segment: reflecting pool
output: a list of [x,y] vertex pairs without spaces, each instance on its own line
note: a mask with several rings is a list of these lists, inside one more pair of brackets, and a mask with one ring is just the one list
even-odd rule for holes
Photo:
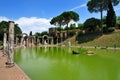
[[[89,56],[85,54],[88,49],[72,48],[65,48],[67,47],[61,48],[57,47],[47,48],[42,47],[40,48],[29,48],[15,49],[15,61],[29,77],[33,80],[120,80],[120,51],[107,50],[103,50],[91,49],[97,54],[90,56]],[[80,52],[80,54],[76,55],[74,55],[72,54],[72,50],[75,50]]]

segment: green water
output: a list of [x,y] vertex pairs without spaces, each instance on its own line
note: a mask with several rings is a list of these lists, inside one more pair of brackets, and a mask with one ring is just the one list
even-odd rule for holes
[[[15,52],[15,61],[24,71],[32,80],[120,80],[120,51],[102,50],[92,50],[97,54],[90,56],[89,56],[84,53],[88,50],[83,49],[67,48],[24,48],[22,49],[16,49]],[[72,52],[72,50],[76,50],[80,52],[82,53],[78,55],[73,55]]]

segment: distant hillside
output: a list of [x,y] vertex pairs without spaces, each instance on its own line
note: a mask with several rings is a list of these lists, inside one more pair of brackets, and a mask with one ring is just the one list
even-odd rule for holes
[[[87,46],[106,46],[113,47],[115,45],[118,47],[120,47],[120,30],[115,30],[115,31],[109,34],[104,34],[100,36],[99,34],[95,39],[94,39],[90,41],[82,43],[80,43],[81,47],[82,45]],[[86,38],[91,37],[94,37],[93,34],[90,36],[91,35],[86,36]],[[96,35],[95,33],[94,35]],[[83,39],[84,41],[84,38]]]
[[115,30],[114,32],[107,34],[102,34],[104,35],[94,33],[90,34],[81,35],[77,36],[76,35],[71,38],[68,39],[61,43],[64,44],[69,41],[71,41],[72,45],[75,45],[76,37],[78,41],[78,44],[76,45],[85,46],[96,46],[107,47],[105,46],[114,47],[116,45],[118,47],[120,47],[120,30]]

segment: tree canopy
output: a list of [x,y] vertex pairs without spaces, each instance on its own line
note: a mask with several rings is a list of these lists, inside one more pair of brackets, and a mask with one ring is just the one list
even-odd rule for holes
[[[1,21],[3,22],[0,22],[0,41],[4,40],[3,39],[4,30],[5,28],[7,33],[9,29],[9,22],[5,21]],[[22,32],[22,31],[18,25],[19,24],[15,24],[14,30],[14,34],[21,34]]]
[[61,27],[63,25],[68,25],[68,24],[71,20],[75,21],[75,22],[79,20],[79,16],[76,12],[70,11],[66,11],[68,12],[64,12],[58,16],[52,18],[50,22],[50,24]]
[[[112,18],[114,19],[114,15],[115,13],[111,12],[114,11],[114,9],[112,10],[112,8],[110,6],[115,6],[119,4],[120,0],[90,0],[88,1],[87,6],[88,6],[88,11],[92,13],[92,12],[101,12],[101,26],[102,26],[102,16],[103,15],[102,13],[104,10],[107,10],[108,11],[108,14],[107,15],[112,15],[113,17]],[[107,19],[108,21],[112,19],[109,19],[109,18]],[[114,25],[114,22],[113,22]],[[111,3],[111,5],[110,4]],[[113,20],[114,21],[114,20]],[[112,22],[112,21],[111,21]]]
[[87,4],[88,8],[88,11],[92,12],[90,13],[95,12],[99,12],[104,10],[108,10],[109,8],[108,6],[109,4],[110,1],[113,5],[114,6],[118,5],[120,1],[120,0],[89,0]]
[[120,24],[120,16],[118,16],[117,19],[117,24]]
[[100,24],[100,20],[95,18],[91,18],[87,19],[84,23],[84,27],[83,28],[88,31],[92,32],[96,31],[97,27],[99,30]]
[[66,12],[64,12],[60,15],[64,17],[64,21],[68,26],[68,23],[72,20],[76,22],[77,21],[79,21],[79,16],[76,12],[70,11]]
[[[59,28],[60,29],[62,29],[61,26],[63,25],[67,25],[66,30],[67,28],[67,34],[69,37],[68,32],[68,25],[71,20],[75,21],[75,22],[79,20],[79,16],[76,12],[72,11],[68,11],[64,12],[58,16],[52,18],[52,21],[51,19],[50,24],[57,26],[61,27]],[[60,31],[61,31],[62,30],[60,30]]]
[[41,31],[41,36],[48,35],[49,35],[47,31],[43,31],[42,33]]
[[29,36],[30,36],[34,35],[32,33],[32,31],[30,31]]
[[116,23],[116,15],[112,5],[112,2],[110,0],[108,3],[108,8],[107,13],[106,22],[107,28],[111,27],[115,27]]

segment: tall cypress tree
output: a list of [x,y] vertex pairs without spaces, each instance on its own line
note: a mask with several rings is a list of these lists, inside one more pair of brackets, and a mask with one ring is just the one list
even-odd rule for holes
[[115,27],[116,21],[116,15],[114,10],[113,7],[111,0],[107,0],[109,1],[108,4],[108,8],[107,13],[106,22],[107,28],[111,27]]

